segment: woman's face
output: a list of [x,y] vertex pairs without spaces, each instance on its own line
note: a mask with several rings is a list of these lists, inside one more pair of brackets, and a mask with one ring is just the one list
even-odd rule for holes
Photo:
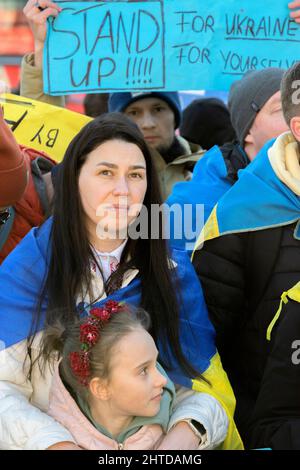
[[86,225],[91,241],[98,239],[114,239],[126,238],[128,225],[137,217],[144,199],[147,187],[146,164],[143,154],[137,145],[120,140],[110,140],[100,145],[88,155],[79,175],[79,192],[86,219]]

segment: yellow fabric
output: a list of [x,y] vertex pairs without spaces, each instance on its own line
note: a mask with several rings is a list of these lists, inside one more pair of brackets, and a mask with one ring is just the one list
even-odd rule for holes
[[216,238],[220,235],[217,218],[217,204],[212,211],[199,236],[196,242],[194,250],[191,259],[193,260],[194,255],[197,250],[201,249],[202,246],[204,242],[210,239]]
[[271,334],[272,330],[280,315],[282,310],[283,304],[287,304],[289,299],[293,300],[300,303],[300,282],[299,282],[289,290],[284,292],[281,296],[281,300],[280,305],[276,313],[267,330],[266,338],[270,341],[271,337]]
[[287,294],[290,299],[300,303],[300,283],[299,281],[296,285],[289,290],[288,289]]
[[67,147],[73,138],[81,129],[85,125],[93,119],[74,112],[27,98],[11,94],[0,94],[0,103],[4,111],[4,117],[12,129],[17,142],[22,145],[44,152],[58,162],[62,160]]
[[300,167],[299,160],[300,162],[299,144],[295,139],[291,132],[286,132],[279,136],[271,147],[269,148],[268,153],[269,160],[275,173],[282,182],[296,194],[300,196]]
[[229,382],[227,375],[222,366],[219,354],[217,352],[211,360],[210,367],[202,376],[211,383],[207,383],[200,379],[193,379],[193,390],[204,393],[210,394],[220,402],[226,411],[229,421],[228,432],[225,440],[218,449],[223,450],[243,450],[244,448],[242,441],[235,424],[233,417],[235,409],[235,403],[236,403],[233,391]]

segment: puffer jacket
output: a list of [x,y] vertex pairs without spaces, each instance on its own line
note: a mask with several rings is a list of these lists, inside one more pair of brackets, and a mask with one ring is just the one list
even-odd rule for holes
[[[246,229],[223,235],[206,241],[202,249],[194,253],[194,265],[201,281],[210,316],[216,330],[216,342],[223,364],[232,384],[237,400],[235,419],[246,446],[249,441],[249,423],[260,388],[263,375],[272,344],[266,338],[266,331],[278,307],[282,291],[290,288],[300,279],[300,242],[296,233],[298,226],[296,218],[300,216],[300,199],[289,186],[289,176],[285,174],[285,182],[281,186],[287,195],[287,199],[293,195],[294,204],[290,218],[294,223],[288,223],[290,213],[279,206],[283,223],[263,224],[271,227],[267,229],[258,228],[253,231]],[[285,151],[292,139],[288,133],[277,139],[270,147],[267,154],[259,154],[256,160],[250,166],[262,164],[258,159],[269,159],[274,172],[278,179],[276,165],[285,161]],[[266,213],[272,218],[273,200],[263,202],[260,208],[258,202],[259,194],[251,194],[251,187],[248,187],[249,206],[253,199],[253,214],[258,210],[262,222]],[[233,198],[236,193],[227,193],[227,206],[231,200],[234,208]],[[260,172],[260,177],[264,182],[264,173]],[[234,186],[236,192],[241,181]]]
[[0,106],[0,208],[3,209],[16,203],[22,196],[27,186],[28,172],[26,161],[12,132],[4,120],[2,108]]
[[195,267],[200,277],[210,316],[216,330],[216,343],[225,369],[233,387],[237,401],[235,419],[239,429],[246,442],[248,424],[259,390],[268,355],[272,344],[266,340],[266,331],[276,312],[283,289],[289,289],[300,277],[300,243],[293,237],[295,224],[257,232],[229,235],[205,243],[204,247],[195,257]]
[[43,174],[51,171],[56,163],[44,153],[20,145],[20,149],[23,154],[28,170],[28,182],[25,191],[20,199],[13,206],[15,213],[13,224],[6,240],[0,252],[0,265],[6,257],[18,244],[33,227],[41,225],[45,218],[49,210],[50,202],[48,199],[46,185],[43,179]]
[[300,397],[299,393],[300,387],[299,353],[300,323],[299,306],[300,296],[300,282],[295,286],[282,294],[282,302],[278,312],[279,317],[271,332],[271,339],[273,336],[273,344],[264,373],[260,390],[253,413],[251,425],[251,446],[255,448],[267,447],[276,450],[300,450]]

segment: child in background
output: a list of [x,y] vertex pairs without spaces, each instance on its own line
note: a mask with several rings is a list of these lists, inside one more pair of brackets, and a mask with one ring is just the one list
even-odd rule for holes
[[45,340],[53,348],[56,342],[56,349],[61,350],[62,358],[55,371],[50,392],[50,401],[48,413],[64,426],[73,436],[76,443],[85,450],[112,450],[123,449],[138,450],[155,449],[159,444],[167,428],[175,391],[173,384],[157,361],[158,352],[151,335],[147,332],[150,322],[148,314],[143,310],[113,301],[107,301],[102,308],[92,308],[88,317],[64,331],[50,328]]

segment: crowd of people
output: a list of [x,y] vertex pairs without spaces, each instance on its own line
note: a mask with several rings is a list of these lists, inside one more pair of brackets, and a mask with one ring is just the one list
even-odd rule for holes
[[[295,98],[295,84],[300,83],[300,61],[289,69],[271,68],[249,71],[231,85],[227,107],[220,99],[199,99],[182,111],[178,92],[131,92],[87,95],[84,111],[93,118],[71,141],[60,165],[42,152],[19,145],[0,112],[0,449],[73,450],[219,449],[236,450],[259,448],[300,450],[300,402],[300,325],[299,321],[300,283],[299,230],[300,210],[300,103]],[[65,99],[43,93],[42,61],[48,17],[60,14],[60,7],[49,0],[28,0],[24,10],[34,36],[34,51],[22,58],[21,95],[63,107]],[[154,206],[185,209],[188,205],[195,230],[187,235],[184,218],[174,219],[169,236],[165,236],[165,218],[155,214]],[[290,3],[291,17],[300,24],[300,0]],[[200,229],[194,221],[201,216]]]

